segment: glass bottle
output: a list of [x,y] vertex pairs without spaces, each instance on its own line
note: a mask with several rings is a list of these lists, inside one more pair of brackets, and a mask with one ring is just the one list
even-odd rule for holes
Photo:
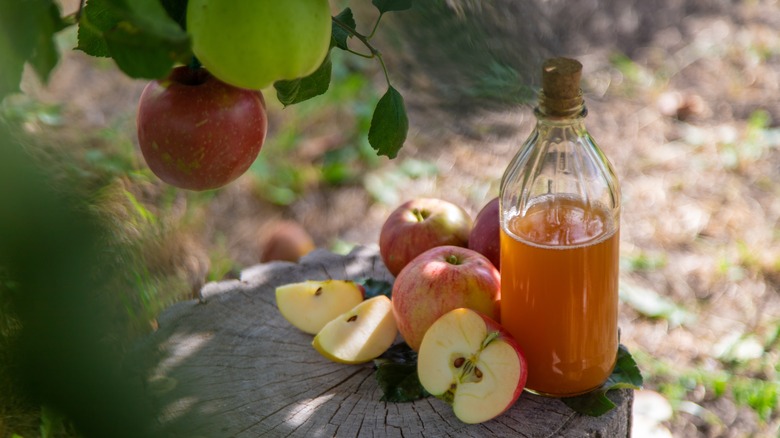
[[556,397],[566,397],[584,393],[601,386],[614,368],[618,345],[618,273],[620,194],[618,181],[607,158],[590,136],[583,123],[587,113],[580,88],[581,64],[573,59],[556,58],[545,61],[542,71],[542,88],[535,111],[536,127],[510,163],[503,176],[500,189],[501,255],[501,322],[523,347],[529,368],[526,389],[533,393]]

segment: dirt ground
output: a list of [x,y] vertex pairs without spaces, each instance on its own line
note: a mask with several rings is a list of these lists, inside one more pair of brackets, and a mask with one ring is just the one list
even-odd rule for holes
[[[777,339],[780,319],[780,2],[767,0],[706,2],[659,1],[634,4],[593,0],[580,5],[581,29],[553,40],[554,31],[532,32],[538,51],[513,47],[504,54],[529,57],[514,67],[520,77],[533,77],[538,59],[553,53],[577,57],[585,66],[583,87],[589,111],[587,126],[616,169],[622,185],[621,272],[621,339],[645,366],[647,390],[665,393],[658,404],[650,392],[641,394],[638,409],[645,414],[634,436],[776,437],[780,431],[778,402],[780,343]],[[416,69],[410,62],[432,50],[423,44],[411,51],[406,40],[401,53],[387,53],[392,76],[396,62],[398,86],[407,99],[411,127],[408,140],[398,158],[364,170],[357,182],[341,185],[313,184],[290,206],[276,206],[258,197],[249,178],[244,178],[215,193],[193,233],[201,243],[197,250],[209,252],[218,239],[237,266],[257,264],[264,231],[272,221],[285,218],[301,223],[320,247],[341,248],[351,245],[376,245],[383,220],[404,199],[433,195],[460,204],[473,215],[496,193],[503,170],[534,124],[531,105],[492,104],[463,91],[469,79],[446,72],[452,65],[420,62]],[[110,63],[92,60],[77,52],[67,52],[47,88],[28,83],[28,92],[42,101],[63,104],[64,125],[84,130],[114,129],[134,143],[134,110],[144,83],[123,77]],[[742,382],[774,382],[774,401],[763,418],[735,388]],[[332,140],[326,134],[305,132],[291,160],[311,160],[304,152]],[[554,1],[539,3],[539,14],[559,14],[573,22],[578,15]],[[279,105],[270,105],[270,126],[286,116]],[[727,390],[720,394],[712,388],[725,371]],[[274,148],[273,127],[265,148]],[[496,12],[485,5],[484,18]],[[501,26],[493,27],[497,35],[504,36]],[[78,136],[66,133],[65,142]]]

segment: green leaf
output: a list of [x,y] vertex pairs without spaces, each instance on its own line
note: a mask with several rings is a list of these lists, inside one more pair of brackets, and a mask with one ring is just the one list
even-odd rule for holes
[[362,285],[365,291],[365,299],[369,299],[380,295],[384,295],[391,299],[393,283],[385,281],[373,279],[374,278],[365,278],[367,279],[357,280],[356,283]]
[[643,378],[639,369],[635,361],[625,346],[620,345],[618,349],[616,364],[612,373],[601,387],[595,390],[579,396],[564,398],[562,400],[566,405],[577,412],[594,417],[603,415],[616,407],[615,403],[607,397],[607,392],[611,390],[624,388],[637,389],[641,389],[643,382]]
[[376,379],[383,392],[381,401],[394,402],[409,402],[430,396],[420,383],[417,371],[417,354],[404,342],[393,346],[386,352],[374,361],[376,368]]
[[318,69],[311,74],[305,77],[292,80],[288,80],[278,81],[273,84],[277,92],[277,99],[285,106],[295,104],[307,100],[325,93],[328,89],[331,82],[332,62],[329,54]]
[[[343,50],[347,50],[348,48],[347,39],[353,36],[353,35],[339,25],[332,25],[332,44]],[[346,8],[334,18],[338,21],[354,30],[356,29],[356,23],[354,19],[353,14],[350,8]]]
[[0,99],[11,93],[18,91],[25,62],[30,62],[38,75],[45,83],[50,72],[56,64],[59,58],[53,38],[54,34],[66,26],[60,16],[59,7],[51,0],[29,0],[21,3],[17,0],[0,0],[0,28],[2,32],[0,39],[0,59],[3,65],[0,69]]
[[185,62],[191,58],[189,38],[180,25],[175,22],[157,0],[89,0],[83,10],[79,24],[78,49],[92,56],[110,56],[124,73],[133,78],[159,78],[165,76],[170,70],[175,62]]
[[410,9],[412,6],[412,0],[372,0],[372,4],[382,13],[393,11],[400,11]]
[[32,56],[28,61],[43,82],[47,82],[50,74],[58,62],[59,58],[59,53],[53,38],[54,34],[67,27],[60,15],[60,8],[53,3],[48,6],[48,13],[43,14],[36,20],[38,24],[38,34],[36,40],[36,45]]
[[78,42],[76,49],[82,51],[91,56],[100,57],[110,57],[108,46],[103,36],[103,32],[111,29],[118,25],[121,20],[117,14],[109,8],[108,0],[88,0],[82,10],[78,25]]
[[403,98],[396,89],[390,86],[387,91],[378,102],[373,114],[368,135],[368,139],[371,146],[376,150],[378,154],[387,156],[392,159],[395,158],[398,152],[403,145],[408,132],[408,118],[405,107]]
[[186,13],[188,1],[186,0],[161,0],[161,4],[168,14],[181,28],[186,30]]

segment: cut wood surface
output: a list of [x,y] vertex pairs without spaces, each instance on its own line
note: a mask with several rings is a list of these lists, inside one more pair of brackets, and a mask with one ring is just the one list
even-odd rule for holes
[[167,309],[159,318],[159,329],[148,340],[147,350],[154,353],[148,382],[161,409],[159,427],[173,437],[489,437],[520,437],[622,437],[630,435],[631,407],[634,393],[629,390],[611,391],[610,396],[618,407],[606,415],[595,418],[576,413],[558,400],[524,393],[512,408],[494,420],[470,426],[459,421],[445,403],[432,397],[409,403],[389,403],[380,401],[382,394],[374,375],[373,364],[355,365],[337,364],[322,357],[311,346],[312,336],[299,331],[282,318],[275,305],[275,287],[305,280],[370,278],[392,281],[375,248],[360,247],[344,256],[317,249],[297,263],[279,262],[257,265],[242,272],[241,279],[206,284],[203,290],[205,304],[195,301],[181,302]]

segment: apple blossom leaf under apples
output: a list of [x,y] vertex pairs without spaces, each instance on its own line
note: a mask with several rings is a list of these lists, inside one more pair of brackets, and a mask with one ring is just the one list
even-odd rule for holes
[[408,131],[409,124],[404,102],[403,98],[399,92],[393,87],[389,86],[385,94],[381,97],[374,110],[368,135],[368,139],[371,146],[376,150],[379,155],[384,155],[390,158],[395,158],[398,152],[405,142]]
[[376,369],[376,379],[383,392],[381,401],[392,402],[409,402],[431,396],[421,385],[417,372],[417,353],[410,348],[405,342],[394,345],[374,361]]
[[412,6],[412,0],[372,0],[372,4],[382,13],[393,11],[400,11],[410,9]]
[[318,69],[308,76],[291,80],[284,80],[275,82],[274,87],[276,90],[278,100],[285,106],[295,104],[307,100],[325,93],[328,89],[331,81],[332,63],[329,53]]
[[582,414],[596,417],[607,413],[616,407],[615,403],[607,397],[607,391],[626,388],[631,389],[641,389],[643,382],[643,378],[639,369],[635,361],[625,346],[620,345],[618,349],[616,365],[612,373],[601,387],[588,393],[574,397],[563,398],[562,401],[573,410]]
[[393,283],[391,282],[384,281],[371,278],[364,279],[355,281],[364,287],[365,293],[365,299],[369,299],[380,295],[384,295],[388,297],[388,298],[392,298],[392,293]]

